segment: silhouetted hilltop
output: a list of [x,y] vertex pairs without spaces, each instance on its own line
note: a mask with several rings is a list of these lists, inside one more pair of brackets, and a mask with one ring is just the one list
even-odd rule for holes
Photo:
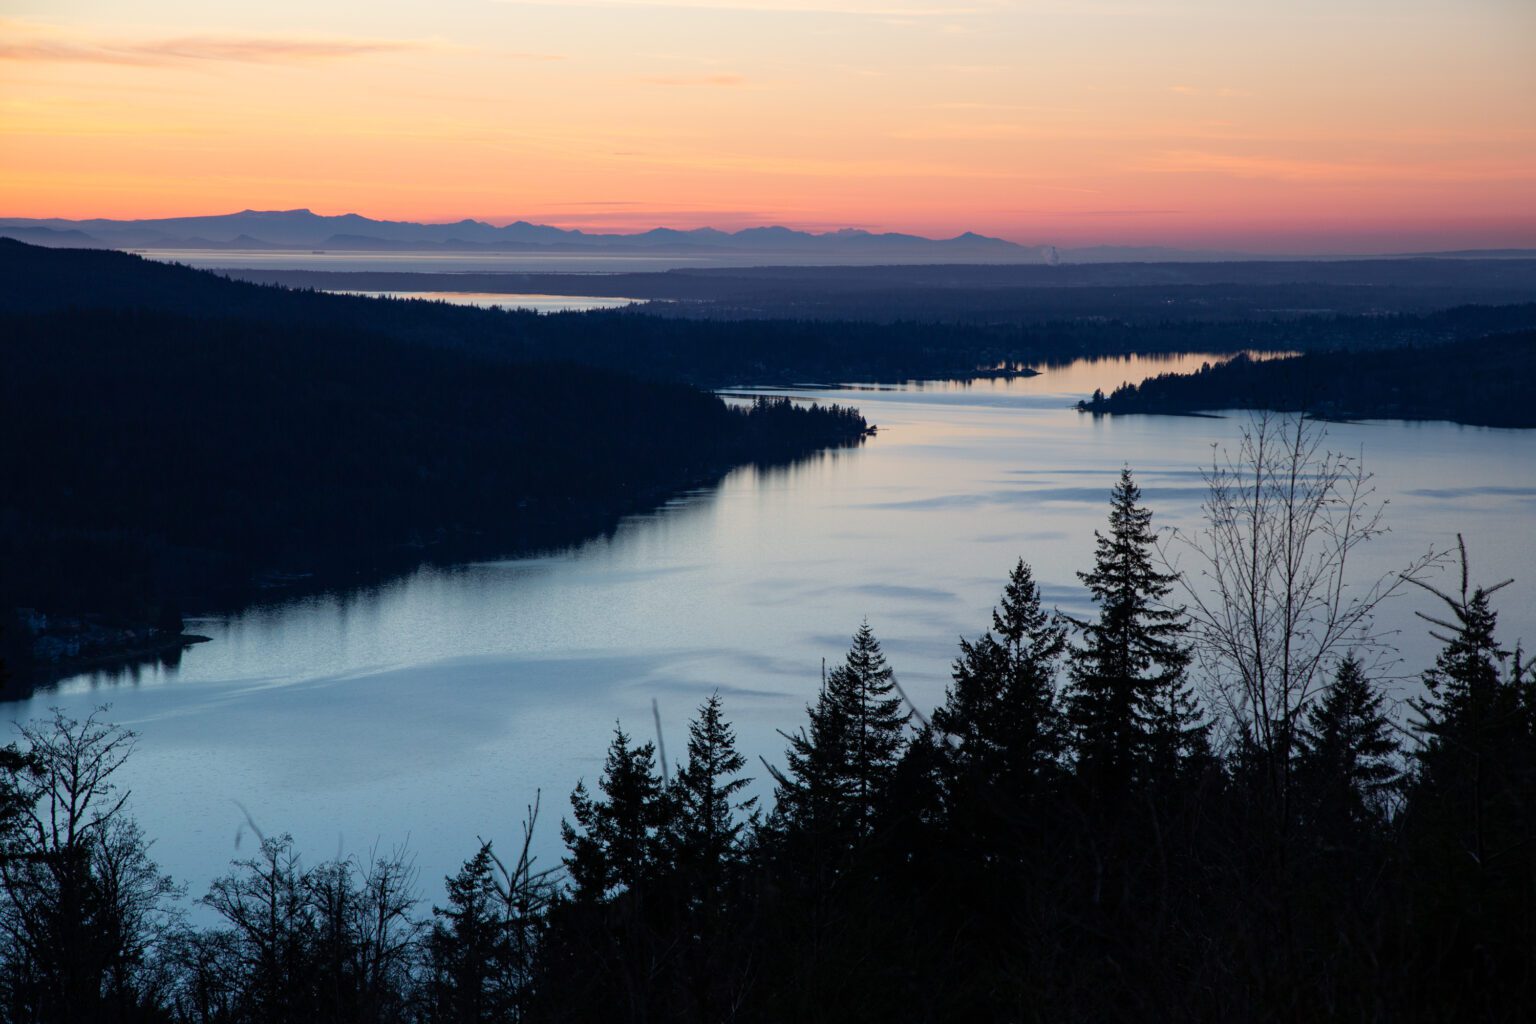
[[[741,409],[685,384],[535,358],[505,326],[527,318],[419,303],[384,303],[260,287],[114,253],[42,250],[0,243],[0,562],[0,613],[33,608],[86,637],[175,627],[181,608],[243,601],[261,575],[310,576],[321,582],[394,572],[424,560],[480,556],[570,542],[609,528],[622,513],[653,507],[681,489],[708,484],[739,463],[786,461],[862,439],[867,427],[857,412],[768,402]],[[0,621],[0,631],[14,644],[20,631]]]
[[1243,356],[1190,374],[1163,374],[1136,384],[1126,384],[1108,396],[1097,394],[1078,408],[1097,414],[1142,413],[1175,413],[1244,408],[1298,411],[1321,417],[1360,419],[1443,419],[1466,424],[1505,427],[1536,427],[1536,332],[1529,331],[1440,345],[1373,352],[1316,352],[1282,360],[1254,361]]
[[45,249],[0,238],[0,312],[82,309],[149,310],[190,317],[233,316],[289,329],[361,329],[409,343],[456,350],[508,362],[556,359],[710,386],[799,381],[874,380],[968,376],[979,367],[1009,361],[1018,347],[1016,332],[964,327],[935,328],[925,325],[830,324],[805,321],[765,321],[749,324],[690,322],[644,315],[566,314],[542,316],[529,312],[471,308],[438,302],[379,299],[233,281],[214,273],[110,251]]
[[386,304],[362,297],[323,294],[304,289],[264,287],[183,266],[114,251],[81,249],[47,249],[0,238],[0,312],[36,312],[71,309],[141,309],[191,316],[245,317],[275,324],[366,328],[404,340],[451,348],[470,349],[508,359],[532,358],[537,354],[522,346],[516,318],[493,311],[422,304]]

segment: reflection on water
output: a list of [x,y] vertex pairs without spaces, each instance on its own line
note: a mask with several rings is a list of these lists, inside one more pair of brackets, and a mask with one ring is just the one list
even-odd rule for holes
[[[770,471],[744,466],[716,488],[691,494],[652,514],[627,519],[612,536],[542,557],[428,570],[353,594],[317,596],[190,625],[214,640],[186,651],[177,667],[146,667],[127,680],[82,675],[5,711],[28,719],[57,704],[76,716],[110,700],[114,717],[142,734],[130,773],[134,805],[164,865],[198,892],[232,855],[243,804],[267,832],[291,831],[313,858],[410,837],[429,893],[473,851],[476,835],[512,839],[524,804],[542,788],[547,817],[541,835],[546,863],[556,855],[556,824],[575,779],[595,776],[614,720],[647,735],[655,697],[676,750],[692,707],[719,688],[748,755],[775,758],[817,686],[821,658],[838,658],[865,615],[884,641],[906,691],[926,707],[940,700],[957,638],[980,630],[1016,557],[1030,559],[1051,603],[1082,612],[1085,602],[1073,572],[1088,565],[1111,485],[1122,464],[1134,467],[1159,524],[1192,522],[1212,444],[1234,442],[1240,419],[1081,416],[1066,407],[1079,396],[1147,372],[1199,367],[1205,356],[1069,364],[1030,378],[861,390],[801,391],[803,397],[858,405],[880,431],[867,445]],[[1384,571],[1464,531],[1479,576],[1520,581],[1499,595],[1505,638],[1536,637],[1536,548],[1527,541],[1536,513],[1536,445],[1529,433],[1428,423],[1368,423],[1331,426],[1333,445],[1362,453],[1386,496],[1393,533],[1369,547],[1368,568]],[[1417,598],[1400,601],[1384,615],[1417,670],[1434,649],[1412,614]]]
[[433,291],[421,292],[347,290],[336,290],[332,293],[378,298],[411,299],[442,302],[481,308],[496,308],[512,310],[529,310],[539,313],[566,312],[621,308],[643,300],[620,297],[551,295],[542,294]]
[[[1207,363],[1218,362],[1227,356],[1216,357],[1197,354],[1158,354],[1144,355],[1131,354],[1088,360],[1074,360],[1062,365],[1047,366],[1052,392],[1070,397],[1074,403],[1097,388],[1109,393],[1124,383],[1139,383],[1146,378],[1163,374],[1195,372]],[[1297,353],[1282,351],[1245,350],[1242,354],[1259,361],[1289,356]]]

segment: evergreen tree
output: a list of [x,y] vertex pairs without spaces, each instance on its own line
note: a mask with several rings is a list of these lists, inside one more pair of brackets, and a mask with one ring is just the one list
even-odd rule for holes
[[631,748],[629,737],[617,725],[598,786],[606,800],[594,800],[580,781],[571,797],[575,826],[562,820],[561,833],[571,855],[565,859],[578,899],[603,900],[618,890],[632,889],[651,873],[656,861],[660,834],[668,816],[662,781],[656,773],[654,744],[648,742]]
[[431,972],[430,989],[431,1020],[436,1024],[476,1024],[503,1019],[509,1000],[499,984],[500,967],[507,959],[509,953],[505,926],[499,911],[499,896],[494,880],[491,844],[483,842],[477,853],[465,863],[456,876],[446,879],[447,907],[433,907],[435,921],[428,943]]
[[1460,977],[1457,986],[1485,1006],[1484,1017],[1494,1019],[1492,1009],[1520,993],[1527,1000],[1536,994],[1536,854],[1536,724],[1531,713],[1531,664],[1501,647],[1496,637],[1497,618],[1489,598],[1509,582],[1487,587],[1470,587],[1465,548],[1461,546],[1461,592],[1449,593],[1418,583],[1441,599],[1450,613],[1445,619],[1422,615],[1437,628],[1431,633],[1444,644],[1433,667],[1423,675],[1427,696],[1414,704],[1421,741],[1405,815],[1413,889],[1409,895],[1414,912],[1410,934],[1424,962],[1436,963]]
[[1418,707],[1422,717],[1417,727],[1426,739],[1425,755],[1429,761],[1456,748],[1476,750],[1506,727],[1520,728],[1519,695],[1515,687],[1504,685],[1502,666],[1511,656],[1496,640],[1497,614],[1492,610],[1489,598],[1497,588],[1478,588],[1463,600],[1448,600],[1455,622],[1432,620],[1452,633],[1436,635],[1445,645],[1436,657],[1435,666],[1422,675],[1427,694]]
[[1207,754],[1206,725],[1185,673],[1191,655],[1185,641],[1187,622],[1182,610],[1163,606],[1177,576],[1157,571],[1151,558],[1156,536],[1151,526],[1152,512],[1140,505],[1140,491],[1127,467],[1112,492],[1108,535],[1097,531],[1095,569],[1080,575],[1099,610],[1096,621],[1069,619],[1082,635],[1083,643],[1069,654],[1068,716],[1076,738],[1079,773],[1095,789],[1106,795],[1125,793],[1132,785],[1183,767]]
[[867,836],[872,826],[877,802],[894,772],[902,751],[904,730],[911,714],[903,709],[903,700],[896,692],[891,670],[869,625],[866,620],[856,633],[844,664],[833,671],[829,680],[829,691],[843,704],[852,723],[848,764],[850,788],[854,800],[858,834]]
[[[1413,725],[1422,738],[1415,787],[1419,812],[1431,812],[1449,832],[1445,838],[1462,846],[1481,871],[1489,868],[1511,849],[1530,845],[1536,827],[1536,737],[1531,716],[1529,666],[1500,645],[1496,637],[1497,616],[1490,604],[1490,596],[1508,583],[1469,589],[1463,546],[1461,593],[1455,596],[1421,584],[1442,599],[1451,613],[1449,620],[1422,616],[1439,629],[1432,634],[1444,644],[1433,667],[1423,674],[1426,697],[1413,705],[1421,717]],[[1529,863],[1536,865],[1535,849]]]
[[1337,842],[1382,823],[1388,812],[1387,799],[1401,776],[1396,763],[1398,748],[1384,706],[1384,697],[1365,675],[1360,663],[1353,655],[1346,657],[1320,699],[1310,708],[1299,734],[1298,776],[1304,793],[1305,813],[1315,831],[1323,833],[1325,841]]
[[788,772],[779,776],[779,808],[775,810],[780,824],[796,830],[832,836],[845,845],[871,834],[878,802],[899,761],[909,713],[902,710],[902,699],[896,693],[892,672],[867,620],[855,634],[844,664],[833,668],[815,705],[809,707],[810,728],[789,736]]
[[973,643],[962,639],[945,702],[933,715],[933,727],[951,738],[942,748],[948,787],[952,790],[967,778],[1001,786],[1012,795],[1021,794],[1058,763],[1064,742],[1062,718],[1056,691],[1056,673],[1066,646],[1066,630],[1058,618],[1043,610],[1039,588],[1029,567],[1021,559],[1013,570],[999,606],[993,609],[992,629]]
[[718,887],[722,874],[738,857],[745,823],[737,813],[753,814],[756,797],[737,802],[737,795],[752,781],[739,775],[746,761],[736,748],[734,732],[722,716],[722,703],[717,692],[704,701],[689,729],[688,758],[672,786],[673,816],[670,834],[674,865],[702,883],[707,896]]
[[831,696],[825,677],[816,702],[807,707],[808,724],[793,734],[781,733],[788,742],[785,773],[775,772],[776,798],[770,821],[776,831],[811,838],[834,837],[850,832],[846,821],[852,801],[848,791],[846,767],[850,724],[841,705]]

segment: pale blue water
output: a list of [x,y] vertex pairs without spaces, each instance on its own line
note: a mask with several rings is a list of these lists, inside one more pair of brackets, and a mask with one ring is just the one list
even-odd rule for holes
[[527,310],[539,313],[570,312],[620,308],[643,300],[619,297],[550,295],[544,294],[431,291],[419,292],[349,290],[338,290],[334,293],[380,298],[411,299],[443,302],[480,308],[495,308],[513,310]]
[[[814,398],[857,404],[881,430],[867,445],[778,471],[737,470],[721,484],[624,523],[614,535],[555,555],[421,572],[348,598],[318,597],[190,625],[215,640],[188,650],[178,670],[146,669],[130,680],[84,675],[0,713],[21,720],[59,705],[78,717],[103,701],[142,738],[129,770],[134,806],[162,864],[199,894],[232,856],[244,806],[265,831],[292,831],[311,859],[409,840],[430,899],[482,836],[512,843],[526,802],[544,790],[540,848],[549,862],[559,853],[555,828],[576,778],[596,774],[614,720],[650,737],[652,699],[659,701],[669,754],[679,756],[690,711],[717,687],[760,779],[759,754],[775,759],[817,687],[822,658],[839,659],[860,619],[869,617],[908,692],[925,709],[940,699],[958,636],[979,633],[1016,557],[1031,560],[1051,602],[1082,608],[1074,571],[1088,566],[1111,486],[1122,464],[1133,466],[1160,524],[1192,522],[1202,493],[1199,471],[1215,443],[1235,442],[1241,420],[1162,417],[1086,418],[1066,406],[1093,388],[1201,362],[1198,357],[1074,364],[1032,379],[817,392]],[[1371,422],[1330,427],[1333,446],[1362,454],[1390,505],[1391,535],[1369,546],[1368,571],[1385,571],[1464,531],[1479,579],[1518,578],[1498,599],[1504,637],[1536,639],[1536,434],[1430,423]],[[1388,608],[1383,624],[1399,629],[1409,671],[1427,664],[1435,648],[1411,612],[1432,606],[1414,594]]]

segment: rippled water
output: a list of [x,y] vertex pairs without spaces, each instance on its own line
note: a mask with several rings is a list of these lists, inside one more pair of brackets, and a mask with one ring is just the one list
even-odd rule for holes
[[[775,759],[817,687],[822,658],[838,659],[862,617],[869,617],[908,692],[925,708],[940,699],[957,637],[980,631],[1016,557],[1031,560],[1050,600],[1067,609],[1084,605],[1073,571],[1087,567],[1118,469],[1133,466],[1160,524],[1191,522],[1202,493],[1199,469],[1215,444],[1234,442],[1241,418],[1155,417],[1088,418],[1066,408],[1076,397],[1157,371],[1197,366],[1205,356],[1072,364],[1031,379],[812,392],[815,398],[858,404],[880,432],[869,444],[778,471],[737,470],[721,484],[624,523],[613,536],[553,555],[426,571],[354,595],[315,597],[191,624],[214,641],[189,649],[178,668],[78,677],[0,712],[24,720],[56,704],[79,716],[101,702],[142,736],[130,769],[134,806],[164,866],[199,892],[233,855],[245,808],[267,832],[292,831],[311,859],[409,839],[430,897],[484,835],[512,842],[525,804],[543,789],[542,850],[556,856],[556,824],[576,778],[595,775],[615,719],[639,735],[652,735],[651,700],[657,700],[675,761],[692,707],[718,687],[759,778],[758,754]],[[1363,454],[1390,506],[1391,535],[1372,545],[1368,568],[1382,572],[1464,531],[1479,578],[1519,580],[1499,595],[1504,637],[1536,640],[1536,434],[1433,423],[1377,422],[1331,426],[1334,446]],[[1399,601],[1387,614],[1415,671],[1434,653],[1412,611],[1430,606],[1419,597]]]

